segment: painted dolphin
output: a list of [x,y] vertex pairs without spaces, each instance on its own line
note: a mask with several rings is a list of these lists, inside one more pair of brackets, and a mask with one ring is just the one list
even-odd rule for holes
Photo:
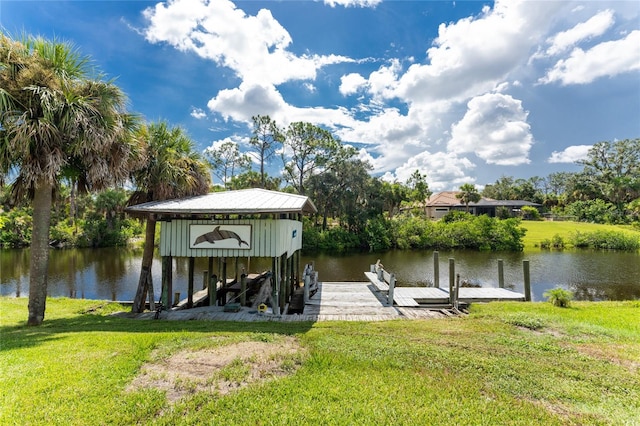
[[242,240],[240,236],[236,233],[232,231],[226,230],[220,230],[220,226],[216,226],[213,231],[203,234],[197,237],[195,241],[194,246],[204,242],[208,242],[212,244],[216,244],[214,242],[229,239],[237,239],[239,248],[243,244],[250,246],[246,241]]

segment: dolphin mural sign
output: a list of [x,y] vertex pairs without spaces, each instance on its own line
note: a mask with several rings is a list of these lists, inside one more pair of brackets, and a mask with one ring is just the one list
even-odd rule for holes
[[226,249],[251,249],[251,225],[236,225],[220,224],[198,225],[191,224],[190,229],[190,248],[205,248]]

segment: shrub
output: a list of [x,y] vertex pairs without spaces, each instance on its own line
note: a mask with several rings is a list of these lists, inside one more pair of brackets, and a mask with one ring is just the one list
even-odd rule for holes
[[534,220],[541,220],[541,216],[540,213],[537,208],[536,208],[532,206],[522,206],[521,211],[523,219]]
[[544,321],[537,317],[532,317],[525,313],[516,313],[505,317],[505,322],[514,326],[526,328],[532,330],[538,330],[544,327],[545,325]]
[[551,240],[547,239],[541,241],[540,246],[542,248],[546,248],[546,249],[550,248],[561,249],[565,248],[566,245],[564,240],[563,237],[558,234],[555,234],[552,238]]
[[32,224],[32,213],[30,209],[26,208],[15,208],[5,213],[0,211],[0,246],[5,247],[16,248],[29,246],[31,242]]
[[599,223],[616,223],[618,216],[614,205],[601,199],[594,199],[596,200],[576,201],[566,207],[565,211],[567,215],[575,217],[577,221]]
[[557,287],[559,288],[552,289],[544,292],[543,296],[547,298],[547,301],[558,307],[569,307],[571,301],[573,297],[573,293],[567,290]]
[[468,221],[474,218],[472,214],[462,211],[450,211],[442,217],[441,221],[445,223],[449,223],[461,221]]
[[377,218],[368,220],[365,226],[366,241],[370,251],[380,251],[388,249],[391,247],[391,238],[389,230],[389,226],[382,216]]
[[360,249],[362,248],[362,243],[359,235],[349,231],[341,227],[333,227],[326,230],[321,230],[310,224],[305,224],[303,230],[303,250],[309,250],[334,251],[341,252]]
[[395,246],[401,249],[408,249],[412,248],[421,249],[464,249],[505,251],[521,251],[523,247],[522,238],[526,231],[520,227],[520,219],[516,218],[501,220],[483,215],[478,217],[461,212],[454,212],[446,216],[446,220],[435,222],[413,217],[396,217],[391,222],[395,231]]
[[626,234],[622,232],[612,231],[599,231],[584,233],[577,231],[570,235],[571,242],[575,247],[582,248],[605,249],[615,250],[634,251],[640,249],[640,239],[636,236]]

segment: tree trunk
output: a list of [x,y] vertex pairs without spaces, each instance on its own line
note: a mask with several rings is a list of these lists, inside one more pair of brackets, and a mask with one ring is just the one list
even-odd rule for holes
[[152,280],[151,268],[153,260],[155,241],[155,228],[156,222],[155,218],[150,215],[147,219],[145,234],[145,242],[142,261],[141,272],[137,290],[132,309],[133,313],[141,313],[144,309],[146,295],[148,288],[148,283]]
[[30,276],[28,314],[28,325],[35,326],[39,325],[43,322],[45,310],[47,291],[47,281],[49,250],[49,233],[52,202],[52,185],[48,183],[40,182],[36,185],[34,196],[33,205],[33,224],[32,239],[30,253]]

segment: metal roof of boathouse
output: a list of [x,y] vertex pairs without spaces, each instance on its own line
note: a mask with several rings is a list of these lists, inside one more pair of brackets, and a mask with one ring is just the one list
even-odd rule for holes
[[203,195],[171,200],[147,202],[129,207],[125,210],[131,213],[166,214],[184,215],[211,214],[254,214],[271,213],[275,214],[286,213],[316,213],[317,209],[311,200],[306,196],[262,189],[255,188],[248,189],[208,193]]

